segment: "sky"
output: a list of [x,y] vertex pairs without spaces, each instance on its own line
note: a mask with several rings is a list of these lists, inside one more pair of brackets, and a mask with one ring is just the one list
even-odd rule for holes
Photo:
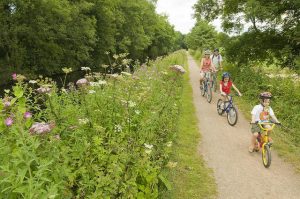
[[[194,20],[192,14],[193,16],[194,11],[192,7],[199,0],[158,0],[156,9],[157,13],[161,14],[165,14],[168,16],[169,20],[170,23],[175,26],[175,30],[182,32],[184,34],[189,33],[190,31],[193,27],[195,23],[195,18]],[[221,31],[219,23],[221,22],[215,21],[211,24],[215,26],[217,31]]]

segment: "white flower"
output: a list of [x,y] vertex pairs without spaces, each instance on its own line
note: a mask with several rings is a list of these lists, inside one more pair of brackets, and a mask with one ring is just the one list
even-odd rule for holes
[[93,94],[97,92],[94,90],[89,90],[89,94]]
[[81,70],[86,71],[91,70],[90,67],[81,67]]
[[114,54],[113,57],[114,59],[118,59],[120,57],[118,55]]
[[129,101],[128,104],[129,107],[131,108],[136,106],[136,103],[131,101]]
[[153,147],[153,145],[144,143],[145,148],[150,149],[154,148]]
[[147,149],[146,148],[145,153],[149,154],[153,151],[151,149]]
[[135,112],[138,116],[140,113],[140,111],[139,110],[135,110]]
[[172,141],[170,141],[166,143],[167,147],[171,147],[172,145]]
[[72,72],[72,68],[68,68],[64,67],[66,68],[62,68],[63,72],[67,74],[71,72]]
[[90,85],[93,87],[99,87],[101,85],[97,82],[90,82]]
[[116,78],[120,75],[116,74],[113,74],[111,76],[114,78]]
[[64,88],[62,88],[61,91],[65,93],[67,93],[67,90]]
[[100,85],[107,85],[107,82],[104,80],[99,80],[98,83]]
[[122,128],[121,125],[117,124],[119,125],[115,125],[115,132],[122,132]]
[[34,84],[38,83],[37,82],[36,80],[30,80],[29,83]]
[[82,119],[78,119],[79,123],[79,124],[83,124],[83,125],[88,123],[90,121],[86,118]]
[[121,72],[121,74],[126,76],[130,76],[133,75],[127,72]]

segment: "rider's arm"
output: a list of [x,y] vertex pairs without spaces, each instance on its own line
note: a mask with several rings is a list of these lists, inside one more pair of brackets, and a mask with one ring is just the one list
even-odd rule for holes
[[235,85],[233,83],[232,86],[234,89],[234,90],[238,92],[239,96],[243,96],[242,95]]
[[270,115],[274,122],[276,123],[280,123],[276,117],[275,115]]
[[203,59],[202,57],[200,64],[200,71],[202,71],[203,63]]
[[269,112],[271,117],[273,121],[273,122],[278,123],[280,123],[276,117],[272,108],[270,106],[269,108]]
[[220,91],[221,95],[227,96],[226,95],[226,94],[227,93],[223,92],[222,88],[222,84],[220,82],[220,86],[218,87],[220,87]]

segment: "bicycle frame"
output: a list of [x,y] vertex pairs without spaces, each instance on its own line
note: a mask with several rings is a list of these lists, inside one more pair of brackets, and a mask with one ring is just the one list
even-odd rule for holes
[[[269,132],[272,131],[275,125],[275,123],[268,121],[261,121],[263,122],[258,122],[258,125],[262,131],[263,132],[259,133],[259,137],[257,137],[258,147],[262,149],[262,158],[263,164],[265,168],[269,168],[271,164],[271,149],[270,151],[271,145],[269,141]],[[265,125],[270,125],[270,128],[265,128],[264,124]]]
[[204,88],[203,88],[206,93],[208,89],[207,89],[210,83],[210,79],[211,73],[209,72],[207,72],[204,77],[204,81],[203,79],[204,83]]
[[230,109],[233,105],[233,97],[230,95],[225,96],[228,97],[226,96],[230,97],[229,101],[225,101],[224,103],[226,104],[226,102],[230,102],[228,104],[223,110],[228,113],[230,110]]
[[[261,142],[260,145],[261,143],[261,148],[263,148],[265,144],[267,144],[269,141],[269,132],[273,130],[275,126],[275,124],[271,122],[259,122],[258,125],[263,131],[264,132],[260,133],[262,138]],[[264,125],[269,125],[272,127],[270,128],[264,128]]]

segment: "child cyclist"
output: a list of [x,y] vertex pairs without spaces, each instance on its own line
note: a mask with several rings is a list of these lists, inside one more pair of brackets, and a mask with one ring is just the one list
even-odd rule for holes
[[[252,116],[251,125],[252,125],[251,130],[252,134],[251,139],[251,143],[249,147],[249,152],[253,152],[255,148],[256,140],[258,136],[261,131],[261,129],[257,123],[260,121],[270,121],[271,118],[273,122],[277,123],[281,124],[280,123],[276,117],[271,107],[269,106],[272,95],[270,92],[262,92],[264,93],[260,93],[259,97],[261,101],[261,103],[260,104],[255,106],[251,112]],[[263,125],[265,126],[263,127],[268,129],[272,127],[269,125]],[[269,141],[273,141],[270,138],[269,136]]]
[[222,75],[222,81],[220,83],[220,88],[221,98],[223,101],[223,105],[224,107],[224,102],[229,100],[228,98],[228,94],[229,95],[231,91],[231,87],[236,91],[238,92],[239,96],[243,96],[242,95],[240,92],[230,79],[230,74],[228,72],[224,72]]

